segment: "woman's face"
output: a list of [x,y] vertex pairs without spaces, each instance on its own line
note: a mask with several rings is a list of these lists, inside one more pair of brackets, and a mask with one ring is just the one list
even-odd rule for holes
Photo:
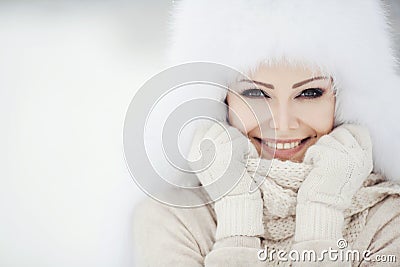
[[283,160],[289,160],[302,163],[307,148],[316,143],[319,138],[332,130],[334,122],[335,98],[331,76],[327,77],[317,72],[313,72],[309,69],[281,64],[274,66],[263,65],[254,72],[248,75],[249,79],[242,79],[229,86],[234,91],[227,94],[227,101],[229,108],[229,122],[248,136],[261,157],[269,159],[276,158]]

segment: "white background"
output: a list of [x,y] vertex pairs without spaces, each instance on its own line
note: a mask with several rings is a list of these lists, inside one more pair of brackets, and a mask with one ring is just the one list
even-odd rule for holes
[[[164,59],[168,11],[173,1],[152,0],[148,1],[0,1],[0,223],[0,266],[58,267],[69,266],[133,266],[132,229],[132,213],[135,202],[146,195],[140,191],[129,174],[124,162],[122,142],[122,129],[126,110],[136,90],[150,77],[166,67]],[[391,0],[395,26],[399,33],[400,1]]]

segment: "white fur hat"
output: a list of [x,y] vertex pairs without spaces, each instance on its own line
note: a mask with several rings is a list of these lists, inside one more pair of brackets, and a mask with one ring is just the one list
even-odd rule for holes
[[337,89],[337,103],[335,117],[336,123],[360,123],[369,129],[373,143],[374,159],[374,171],[382,173],[392,180],[400,181],[400,165],[397,161],[400,154],[400,122],[397,118],[400,110],[400,78],[396,74],[397,62],[394,55],[394,49],[387,20],[387,14],[380,0],[221,0],[183,0],[175,2],[171,24],[172,33],[168,53],[169,63],[175,65],[183,62],[206,61],[219,63],[229,66],[245,73],[253,69],[262,62],[269,63],[283,59],[293,62],[302,62],[312,66],[317,66],[328,73],[334,78]]

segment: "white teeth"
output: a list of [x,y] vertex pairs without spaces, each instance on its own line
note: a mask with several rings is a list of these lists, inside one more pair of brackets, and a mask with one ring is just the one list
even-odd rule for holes
[[300,141],[295,141],[297,142],[285,143],[279,143],[263,142],[265,144],[269,147],[273,148],[274,149],[292,149],[296,147],[300,144]]
[[275,143],[266,142],[268,143],[266,144],[270,147],[275,149],[276,147]]
[[284,143],[283,148],[286,149],[290,149],[291,148],[291,144],[289,143]]

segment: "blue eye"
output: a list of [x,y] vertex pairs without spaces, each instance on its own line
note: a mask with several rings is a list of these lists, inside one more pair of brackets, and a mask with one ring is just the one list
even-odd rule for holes
[[259,97],[266,98],[270,98],[263,90],[257,89],[247,89],[240,93],[243,96],[253,98],[261,98]]
[[324,90],[319,88],[311,88],[309,89],[303,90],[298,97],[309,98],[317,98],[322,96],[324,92]]

